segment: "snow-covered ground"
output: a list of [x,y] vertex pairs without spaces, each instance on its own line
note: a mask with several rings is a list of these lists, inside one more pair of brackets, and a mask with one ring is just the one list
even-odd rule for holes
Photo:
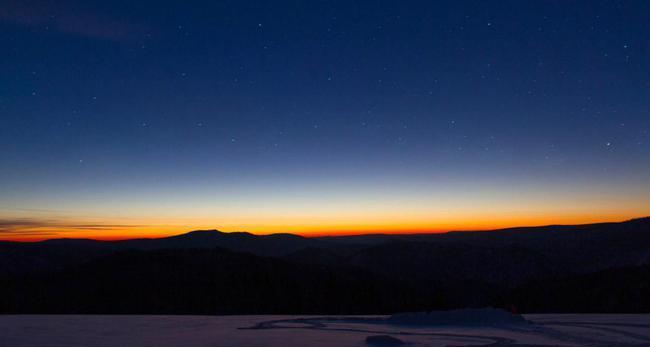
[[650,315],[605,315],[589,314],[561,315],[525,315],[534,324],[518,325],[500,325],[488,327],[464,325],[444,325],[402,324],[391,322],[380,316],[349,317],[295,316],[121,316],[98,315],[92,316],[68,315],[10,315],[0,316],[0,347],[79,346],[102,347],[145,346],[158,347],[277,346],[285,347],[296,346],[314,347],[325,346],[395,346],[401,343],[413,346],[593,346],[601,347],[630,346],[650,346]]

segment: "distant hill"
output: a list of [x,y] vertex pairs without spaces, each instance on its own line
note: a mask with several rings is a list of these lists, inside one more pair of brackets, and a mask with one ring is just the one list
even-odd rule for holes
[[[481,232],[454,232],[439,234],[390,235],[369,235],[307,238],[291,234],[255,235],[247,233],[225,233],[214,230],[197,231],[165,238],[112,241],[61,239],[30,243],[0,242],[0,298],[0,312],[83,312],[147,313],[326,313],[324,306],[337,313],[381,313],[394,310],[495,305],[507,307],[514,304],[528,311],[561,311],[563,307],[591,311],[639,311],[639,306],[622,297],[641,297],[650,292],[643,279],[650,264],[650,217],[625,222],[582,225],[515,228]],[[140,293],[151,293],[155,300],[119,298]],[[301,304],[292,303],[290,296],[301,297]],[[166,306],[152,301],[173,300]],[[108,300],[103,307],[94,300]],[[322,283],[331,283],[332,288],[325,289]],[[544,297],[545,292],[554,293],[549,299]]]
[[244,253],[236,253],[221,249],[169,249],[144,251],[122,251],[50,273],[26,277],[5,277],[0,282],[0,313],[75,313],[132,314],[222,314],[291,313],[332,314],[372,312],[390,312],[404,308],[434,307],[435,295],[414,285],[401,284],[357,269],[314,266],[288,262],[281,259],[261,257]]

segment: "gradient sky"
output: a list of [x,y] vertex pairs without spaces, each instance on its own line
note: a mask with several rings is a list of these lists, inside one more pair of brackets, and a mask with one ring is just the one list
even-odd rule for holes
[[650,1],[195,1],[4,1],[0,3],[0,239],[39,239],[53,237],[116,238],[173,234],[203,227],[259,233],[290,232],[305,234],[439,231],[457,229],[487,229],[507,226],[620,220],[650,214]]

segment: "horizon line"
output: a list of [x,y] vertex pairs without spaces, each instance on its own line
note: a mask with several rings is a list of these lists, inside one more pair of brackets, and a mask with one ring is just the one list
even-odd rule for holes
[[201,231],[212,231],[227,234],[244,233],[256,236],[287,235],[292,235],[307,238],[327,238],[365,236],[383,236],[398,235],[402,236],[442,234],[469,232],[492,232],[516,229],[522,229],[569,226],[584,226],[606,224],[616,224],[630,222],[640,220],[650,219],[650,215],[615,221],[593,222],[570,224],[552,224],[526,225],[498,228],[451,230],[444,230],[436,231],[432,230],[422,231],[374,231],[365,233],[361,232],[347,232],[311,233],[306,234],[300,233],[283,232],[269,233],[257,233],[245,231],[222,231],[217,228],[211,229],[201,229],[191,230],[175,234],[165,235],[158,237],[141,237],[137,236],[131,237],[81,237],[77,238],[71,237],[34,238],[0,239],[0,242],[35,243],[53,240],[88,240],[104,242],[112,242],[142,239],[146,239],[153,240],[179,236]]

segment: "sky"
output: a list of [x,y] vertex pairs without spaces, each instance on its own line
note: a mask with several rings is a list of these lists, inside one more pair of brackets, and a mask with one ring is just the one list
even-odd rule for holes
[[492,229],[513,226],[618,221],[650,214],[650,2],[640,1],[42,1],[3,0],[0,7],[0,239],[31,240],[59,237],[85,237],[105,239],[170,235],[197,229],[265,233],[286,232],[311,235]]

